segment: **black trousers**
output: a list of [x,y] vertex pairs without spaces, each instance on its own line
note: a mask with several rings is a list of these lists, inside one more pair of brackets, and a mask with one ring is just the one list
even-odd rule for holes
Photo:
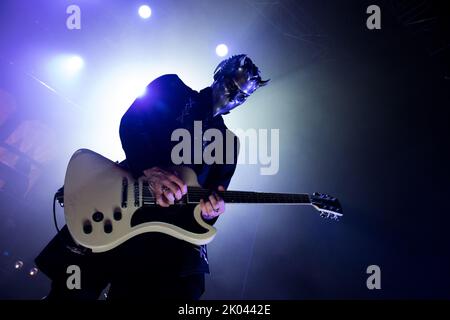
[[[155,239],[137,238],[130,240],[127,245],[105,253],[92,253],[74,243],[74,242],[65,226],[61,231],[46,247],[35,260],[38,267],[52,280],[51,289],[46,299],[51,300],[93,300],[98,299],[105,288],[110,285],[106,300],[144,300],[148,299],[157,300],[166,299],[189,300],[199,300],[205,289],[205,273],[203,269],[195,268],[180,268],[188,259],[180,253],[172,243],[177,243],[173,238],[168,238],[154,248],[149,248],[149,243],[154,243]],[[73,274],[67,271],[70,265],[79,266],[81,289],[69,289],[67,284],[68,278]]]
[[[131,283],[122,280],[114,281],[110,284],[110,288],[106,294],[106,300],[110,301],[129,300],[137,301],[144,300],[199,300],[204,292],[205,286],[204,274],[196,274],[185,276],[174,276],[153,274],[153,276],[146,279],[142,283],[136,282]],[[51,289],[45,300],[97,300],[102,291],[86,288],[68,290],[65,281],[53,280]],[[152,280],[150,283],[149,278]]]

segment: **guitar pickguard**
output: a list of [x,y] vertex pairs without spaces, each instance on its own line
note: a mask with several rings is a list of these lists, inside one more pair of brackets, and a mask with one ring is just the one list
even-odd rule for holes
[[177,226],[187,231],[199,234],[204,234],[209,231],[198,224],[195,219],[193,213],[195,205],[176,205],[168,208],[159,207],[143,208],[138,209],[133,215],[130,222],[130,227],[134,227],[144,223],[157,221],[166,223]]

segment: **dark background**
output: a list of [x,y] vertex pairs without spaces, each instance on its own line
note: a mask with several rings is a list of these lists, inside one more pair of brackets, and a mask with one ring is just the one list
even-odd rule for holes
[[[248,105],[225,118],[231,128],[280,128],[280,172],[274,176],[261,176],[256,166],[240,165],[229,188],[276,192],[326,192],[337,196],[343,205],[345,216],[339,224],[319,219],[311,207],[231,206],[217,224],[220,233],[209,247],[211,270],[204,299],[367,299],[450,298],[447,202],[449,192],[447,151],[450,60],[449,18],[442,2],[425,1],[148,1],[154,12],[152,25],[143,27],[135,12],[141,3],[136,1],[38,1],[33,5],[25,1],[2,1],[0,5],[0,80],[2,116],[13,98],[16,109],[0,123],[0,179],[6,183],[0,189],[0,299],[39,299],[47,293],[50,281],[41,273],[33,277],[28,275],[34,258],[55,233],[51,213],[53,193],[63,182],[65,167],[72,151],[87,145],[96,150],[108,149],[106,142],[120,150],[117,132],[109,133],[102,124],[105,113],[112,112],[111,106],[100,103],[105,96],[91,87],[116,64],[137,58],[150,68],[160,62],[159,54],[178,62],[167,66],[166,72],[187,74],[183,79],[197,91],[210,83],[213,69],[220,59],[214,55],[214,46],[223,41],[232,45],[232,53],[248,53],[272,82],[249,100]],[[78,84],[65,84],[50,78],[42,63],[44,57],[58,51],[78,51],[89,61]],[[31,139],[34,149],[26,143],[11,145],[8,139],[25,120],[40,124],[24,132],[32,138],[35,128],[45,128],[45,140]],[[65,7],[77,3],[82,9],[82,30],[70,32],[65,29]],[[366,9],[371,3],[381,7],[382,30],[368,30]],[[374,264],[381,267],[381,290],[368,290],[366,268]],[[189,71],[176,68],[180,65],[193,65],[203,78],[190,84]],[[29,74],[53,85],[57,92],[49,90]],[[40,174],[28,189],[31,168]],[[24,261],[23,269],[13,270],[16,260]],[[21,160],[8,165],[11,153]],[[123,105],[116,112],[118,118],[129,105]],[[106,155],[121,160],[120,152]]]

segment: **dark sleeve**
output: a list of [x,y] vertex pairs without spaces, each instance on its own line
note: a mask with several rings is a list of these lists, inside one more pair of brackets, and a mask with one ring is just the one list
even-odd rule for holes
[[165,75],[155,80],[147,86],[145,96],[137,99],[127,111],[121,120],[119,132],[123,149],[126,155],[128,166],[135,177],[141,176],[144,170],[157,166],[163,167],[171,164],[171,134],[172,130],[175,125],[175,119],[180,107],[180,101],[183,101],[185,95],[189,93],[190,88],[185,85],[176,75]]
[[134,176],[138,177],[142,175],[144,170],[157,166],[167,165],[168,156],[161,147],[163,145],[162,142],[158,144],[155,140],[155,135],[157,135],[157,128],[155,128],[150,124],[146,126],[144,123],[143,115],[135,110],[130,109],[124,116],[121,121],[119,130],[122,147],[125,153],[128,166]]
[[[222,164],[218,164],[214,165],[213,169],[213,173],[208,177],[207,187],[213,190],[216,190],[218,186],[222,185],[227,190],[236,169],[237,164],[237,160],[239,152],[239,148],[240,146],[238,137],[234,134],[234,159],[233,163],[229,164],[226,163]],[[215,224],[219,217],[208,220],[203,220],[211,225]]]

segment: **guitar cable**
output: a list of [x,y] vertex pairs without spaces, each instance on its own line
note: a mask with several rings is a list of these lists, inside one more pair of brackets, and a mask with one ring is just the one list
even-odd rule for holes
[[60,229],[59,229],[56,217],[56,201],[58,201],[61,207],[64,207],[63,203],[63,193],[64,187],[62,187],[55,193],[53,201],[53,218],[55,227],[58,233],[60,232]]
[[53,218],[55,227],[58,233],[60,232],[60,230],[57,223],[56,216],[56,205],[57,197],[57,193],[55,193],[53,201]]

